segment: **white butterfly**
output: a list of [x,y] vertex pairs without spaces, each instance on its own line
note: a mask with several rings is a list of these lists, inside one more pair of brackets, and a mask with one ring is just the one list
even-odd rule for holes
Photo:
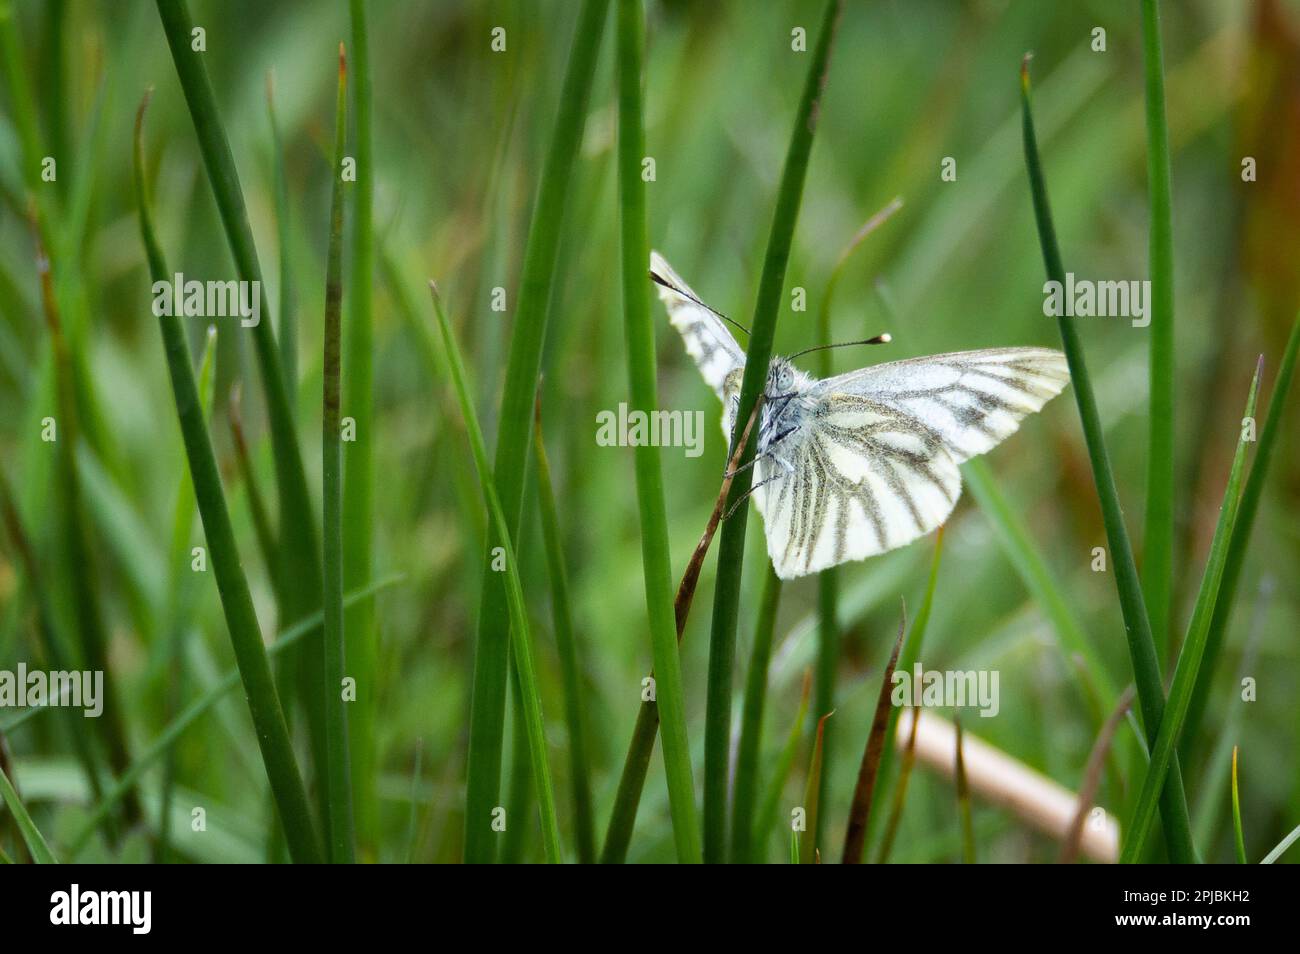
[[[1050,348],[1014,347],[945,354],[881,364],[819,381],[778,356],[770,362],[760,418],[753,497],[765,523],[768,554],[779,577],[789,579],[898,548],[937,528],[953,510],[962,488],[958,464],[991,449],[1064,388],[1070,376],[1064,354]],[[723,431],[730,440],[738,410],[745,355],[717,313],[700,300],[657,252],[651,254],[651,273],[670,317],[704,378],[723,402]]]

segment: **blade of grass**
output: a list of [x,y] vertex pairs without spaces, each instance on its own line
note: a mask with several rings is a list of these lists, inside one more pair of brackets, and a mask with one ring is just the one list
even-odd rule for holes
[[962,724],[959,711],[954,711],[955,739],[955,785],[961,829],[961,859],[964,864],[974,864],[976,859],[974,835],[972,821],[971,796],[965,765]]
[[1238,779],[1238,748],[1234,745],[1232,754],[1231,787],[1235,858],[1238,864],[1246,864],[1247,862],[1240,806]]
[[[640,707],[620,779],[601,857],[601,863],[609,864],[622,863],[625,859],[660,723],[657,702],[648,698]],[[740,443],[733,449],[712,513],[685,569],[674,599],[674,612],[677,644],[680,645],[704,560],[721,519],[740,454],[757,418],[760,402],[750,417]],[[655,678],[653,669],[649,678]]]
[[[1136,566],[1104,440],[1098,409],[1077,329],[1068,317],[1059,317],[1058,322],[1107,535],[1139,702],[1149,743],[1154,741],[1165,706],[1159,663]],[[1029,58],[1027,54],[1021,66],[1023,141],[1038,232],[1048,278],[1065,284],[1065,272],[1056,239],[1043,172],[1035,136],[1030,97]],[[1196,858],[1190,832],[1190,824],[1180,770],[1176,755],[1170,765],[1169,778],[1160,804],[1170,858],[1177,863],[1192,863]]]
[[[352,61],[356,173],[351,241],[349,320],[343,360],[345,371],[343,399],[348,415],[355,421],[355,439],[348,446],[343,491],[343,582],[348,588],[373,577],[374,476],[374,338],[372,304],[375,257],[373,217],[374,171],[371,125],[372,96],[365,0],[351,0]],[[344,623],[349,673],[363,689],[349,708],[354,809],[358,848],[372,861],[378,854],[379,823],[376,784],[376,717],[379,635],[371,602],[353,607]]]
[[805,821],[804,838],[799,841],[799,862],[805,864],[820,863],[820,854],[811,835],[817,829],[817,818],[820,812],[821,777],[823,765],[823,738],[825,723],[835,713],[831,712],[824,715],[819,719],[805,790],[804,801]]
[[1300,826],[1297,826],[1274,847],[1265,857],[1260,864],[1273,864],[1288,849],[1298,840],[1300,840]]
[[[552,136],[542,168],[526,246],[499,424],[493,474],[512,532],[520,525],[533,406],[564,215],[574,166],[582,141],[588,100],[609,0],[584,0],[578,19]],[[467,777],[464,854],[466,862],[489,862],[495,857],[496,841],[490,823],[499,798],[508,665],[508,605],[501,577],[491,569],[491,550],[508,542],[496,538],[495,529],[489,534],[483,572],[474,668]]]
[[911,721],[907,745],[904,750],[890,814],[877,855],[876,864],[885,864],[888,860],[900,825],[911,773],[915,762],[916,748],[916,735],[920,719],[914,710],[911,715]]
[[[905,673],[911,673],[920,656],[933,606],[945,535],[945,527],[941,525],[935,536],[935,548],[928,575],[925,593],[896,667]],[[896,726],[902,709],[891,706],[888,715],[888,723],[883,742],[883,748],[880,758],[879,777],[888,779],[893,767],[896,745]],[[876,786],[866,824],[865,843],[870,841],[881,813],[884,794],[884,787]],[[856,858],[863,857],[860,850]]]
[[733,795],[731,860],[735,863],[753,863],[758,860],[755,856],[755,805],[758,795],[758,773],[765,703],[773,637],[782,586],[781,580],[769,564],[766,569],[745,689]]
[[0,798],[12,814],[34,861],[40,864],[56,864],[57,860],[50,849],[48,844],[35,824],[6,773],[0,767]]
[[281,356],[282,369],[292,410],[296,405],[298,374],[297,349],[297,318],[295,310],[295,290],[290,252],[291,236],[290,201],[285,163],[285,152],[275,105],[273,71],[268,71],[266,77],[267,107],[272,140],[272,171],[275,219],[277,231],[279,258],[278,340]]
[[[158,316],[191,477],[228,628],[266,770],[293,859],[302,862],[319,861],[321,854],[306,794],[274,684],[248,584],[242,568],[211,441],[206,428],[185,336],[178,317]],[[145,185],[142,142],[143,117],[149,100],[147,94],[137,114],[134,145],[136,206],[152,281],[170,281],[170,275],[153,227]]]
[[[80,830],[69,842],[69,856],[75,858],[113,807],[130,787],[160,758],[167,754],[187,729],[243,683],[242,675],[237,665],[175,717],[154,740],[137,757],[128,772],[111,787],[97,803]],[[267,649],[267,654],[273,658],[300,644],[304,639],[319,632],[323,625],[323,612],[317,612],[285,629]],[[367,599],[401,581],[405,578],[399,575],[377,581],[362,589],[350,592],[344,600],[345,607]]]
[[464,364],[451,327],[446,317],[436,285],[430,282],[436,316],[446,352],[453,385],[462,414],[485,501],[505,555],[506,594],[509,605],[511,642],[525,715],[534,785],[537,791],[546,859],[550,864],[562,861],[554,797],[546,751],[546,741],[529,624],[518,567],[506,519],[492,475],[482,434],[465,377]]
[[776,767],[766,789],[757,815],[753,840],[755,861],[765,860],[766,854],[764,848],[771,832],[777,828],[778,823],[779,803],[794,764],[810,704],[812,681],[812,671],[806,671],[804,677],[799,707],[794,721],[776,763]]
[[580,652],[573,624],[564,554],[552,479],[542,433],[540,392],[535,406],[534,445],[538,490],[538,501],[548,573],[551,586],[552,616],[564,695],[565,715],[569,742],[573,821],[578,861],[585,864],[594,863],[596,859],[593,807],[584,715]]
[[[741,421],[747,420],[765,386],[791,247],[824,89],[828,77],[831,51],[843,0],[828,0],[805,82],[785,158],[751,328],[733,441],[740,436]],[[720,538],[709,653],[706,707],[704,793],[704,861],[721,863],[726,857],[727,819],[727,790],[735,644],[748,508],[739,508],[725,524]],[[746,468],[732,485],[730,506],[738,506],[750,490],[753,468]],[[742,467],[752,462],[757,434],[747,444],[742,459]],[[815,836],[805,840],[805,850],[814,845],[816,828],[811,829]]]
[[[1239,438],[1202,580],[1184,642],[1179,654],[1167,702],[1151,752],[1150,764],[1129,823],[1120,862],[1134,863],[1140,859],[1154,817],[1158,792],[1163,788],[1166,773],[1172,759],[1176,759],[1176,747],[1202,661],[1210,621],[1219,590],[1233,526],[1239,505],[1249,442],[1244,427]],[[1263,362],[1262,354],[1258,362],[1247,400],[1245,418],[1254,415]]]
[[1282,357],[1251,467],[1240,502],[1237,520],[1234,526],[1219,593],[1206,642],[1203,663],[1186,721],[1185,739],[1196,738],[1204,710],[1212,676],[1218,661],[1244,565],[1252,528],[1261,503],[1268,470],[1281,434],[1286,400],[1289,394],[1300,349],[1300,315],[1294,322]]
[[1135,690],[1130,685],[1124,692],[1105,722],[1094,743],[1085,765],[1082,784],[1079,790],[1075,814],[1063,840],[1058,862],[1064,864],[1073,863],[1078,857],[1085,823],[1094,804],[1108,753],[1119,727],[1123,722],[1134,698]]
[[277,590],[276,577],[278,566],[275,532],[261,491],[257,482],[242,420],[242,388],[239,382],[234,382],[227,403],[227,415],[236,457],[244,484],[255,533],[273,588]]
[[[644,584],[654,663],[656,704],[678,861],[691,864],[701,859],[699,825],[686,724],[684,693],[673,613],[672,570],[659,448],[646,445],[635,447],[635,477],[640,518]],[[623,298],[631,407],[641,413],[652,414],[657,406],[654,331],[649,309],[650,289],[645,276],[650,257],[646,221],[646,187],[640,171],[645,154],[641,88],[644,41],[644,12],[640,0],[619,0],[617,17],[618,83],[618,155]]]
[[[323,574],[315,519],[294,421],[293,406],[270,321],[259,321],[252,331],[262,381],[275,467],[280,528],[278,578],[281,588],[280,618],[287,625],[310,614],[321,606]],[[157,0],[156,4],[179,81],[188,106],[213,194],[239,278],[261,289],[261,315],[270,315],[257,253],[235,163],[218,110],[203,56],[191,49],[192,18],[185,0]],[[322,802],[327,794],[324,781],[325,745],[322,650],[318,643],[301,649],[305,700]],[[328,808],[321,804],[321,825],[328,825]]]
[[906,608],[904,604],[900,619],[897,637],[883,674],[874,714],[860,766],[847,825],[842,860],[844,864],[861,864],[867,833],[867,823],[874,801],[873,796],[889,729],[897,713],[891,703],[892,679],[906,635]]
[[[346,668],[345,632],[342,599],[344,582],[343,487],[341,440],[341,338],[343,211],[343,167],[346,145],[347,73],[344,46],[339,46],[334,165],[325,293],[322,414],[323,582],[323,683],[320,690],[326,706],[326,734],[328,757],[326,774],[329,815],[329,857],[333,863],[352,863],[355,859],[348,716],[342,689]],[[369,684],[362,683],[364,695],[374,692]]]
[[1167,648],[1169,659],[1174,655],[1170,620],[1174,534],[1174,283],[1170,155],[1165,107],[1164,72],[1157,0],[1143,0],[1141,5],[1147,141],[1147,163],[1150,210],[1149,259],[1150,276],[1149,429],[1142,582],[1155,645]]

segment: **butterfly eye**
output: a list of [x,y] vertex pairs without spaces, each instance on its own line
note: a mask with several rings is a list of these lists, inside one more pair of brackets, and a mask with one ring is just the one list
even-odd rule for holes
[[788,391],[793,387],[793,373],[789,367],[782,367],[778,373],[777,380],[778,389],[783,392]]

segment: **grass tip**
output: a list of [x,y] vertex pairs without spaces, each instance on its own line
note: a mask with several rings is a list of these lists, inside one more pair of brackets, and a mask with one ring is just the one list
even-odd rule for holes
[[1022,88],[1025,95],[1028,95],[1030,88],[1030,75],[1029,71],[1030,63],[1034,55],[1032,51],[1026,51],[1022,58],[1020,70],[1020,76]]

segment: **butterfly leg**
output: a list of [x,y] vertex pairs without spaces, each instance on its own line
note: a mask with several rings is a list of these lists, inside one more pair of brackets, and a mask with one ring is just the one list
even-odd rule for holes
[[743,505],[754,492],[761,487],[786,475],[782,472],[768,477],[753,485],[727,510],[722,519],[725,520],[729,519],[741,505]]
[[795,431],[797,427],[789,427],[770,441],[766,449],[758,453],[747,463],[738,467],[734,470],[724,472],[724,479],[733,478],[738,474],[752,467],[761,460],[772,456],[778,443]]

